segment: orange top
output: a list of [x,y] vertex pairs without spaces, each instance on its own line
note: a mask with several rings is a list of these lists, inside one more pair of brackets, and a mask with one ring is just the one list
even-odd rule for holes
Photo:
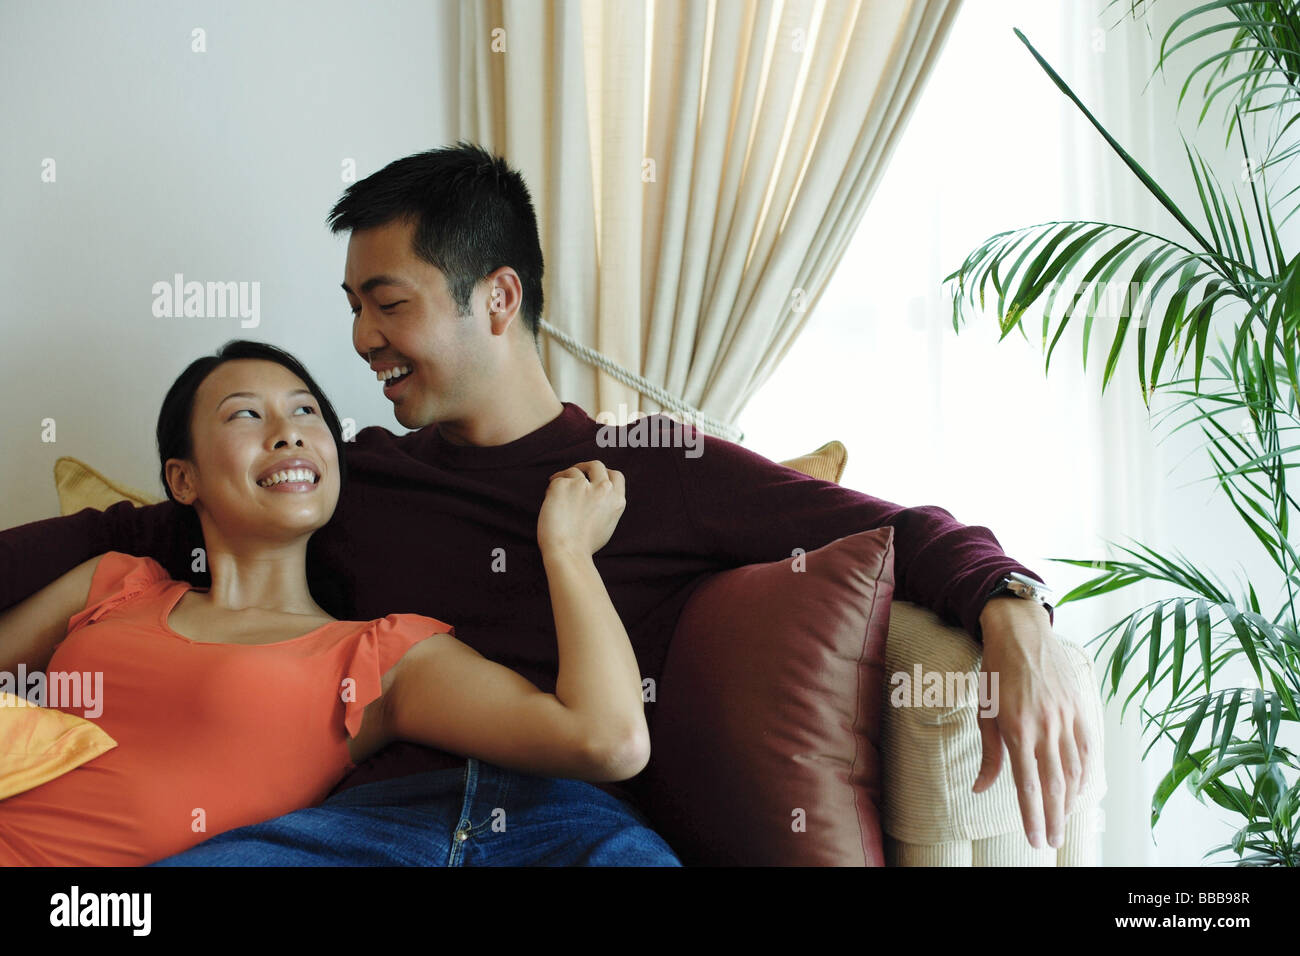
[[294,639],[263,645],[205,643],[183,637],[167,626],[168,615],[191,585],[173,580],[156,561],[109,551],[98,563],[85,609],[69,620],[68,634],[51,659],[48,672],[102,673],[101,714],[51,699],[50,704],[97,723],[119,746],[47,783],[0,801],[0,865],[143,865],[179,853],[221,832],[275,817],[320,802],[353,766],[346,741],[360,729],[364,707],[381,695],[381,677],[415,644],[433,634],[455,630],[436,619],[416,614],[394,614],[368,623],[335,621]]

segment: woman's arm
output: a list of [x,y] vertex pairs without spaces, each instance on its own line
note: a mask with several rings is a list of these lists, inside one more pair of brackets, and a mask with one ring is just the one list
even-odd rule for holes
[[102,555],[98,555],[78,565],[28,597],[0,613],[0,671],[13,673],[21,663],[30,671],[45,671],[56,648],[66,635],[69,619],[84,608],[88,599],[94,574]]
[[626,632],[591,558],[608,540],[625,506],[623,476],[596,462],[586,462],[553,476],[539,519],[538,535],[552,600],[559,654],[556,693],[545,693],[515,671],[488,660],[448,634],[436,635],[412,647],[384,678],[384,694],[374,715],[369,708],[356,742],[374,750],[390,739],[404,739],[471,756],[522,772],[600,782],[626,779],[639,773],[648,761],[650,748],[637,661]]

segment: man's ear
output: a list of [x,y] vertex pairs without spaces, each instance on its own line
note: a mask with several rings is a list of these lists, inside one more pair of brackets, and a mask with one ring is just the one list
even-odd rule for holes
[[487,312],[491,327],[492,334],[503,334],[517,317],[523,302],[522,284],[517,274],[511,267],[503,266],[487,276],[485,280],[487,287]]

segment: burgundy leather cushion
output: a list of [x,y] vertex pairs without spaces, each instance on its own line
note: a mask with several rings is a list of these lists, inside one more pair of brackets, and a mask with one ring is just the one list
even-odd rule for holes
[[880,820],[881,768],[879,749],[885,647],[893,589],[893,528],[889,526],[844,537],[801,557],[718,572],[697,587],[679,618],[651,710],[652,756],[638,787],[651,821],[687,865],[884,865]]

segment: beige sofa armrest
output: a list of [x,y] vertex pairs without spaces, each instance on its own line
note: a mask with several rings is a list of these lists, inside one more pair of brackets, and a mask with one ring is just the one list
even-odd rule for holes
[[1105,792],[1101,740],[1103,724],[1100,695],[1085,650],[1064,640],[1097,742],[1074,812],[1068,819],[1063,848],[1036,850],[1024,834],[1009,756],[1004,749],[1002,769],[994,785],[979,795],[970,792],[981,763],[982,747],[977,720],[978,698],[969,696],[961,706],[953,701],[927,706],[896,706],[891,699],[897,685],[893,675],[905,674],[910,682],[919,674],[974,675],[979,671],[981,648],[965,630],[945,624],[934,612],[903,601],[893,602],[886,654],[886,678],[882,716],[883,826],[887,861],[891,865],[1096,865],[1101,824],[1100,801]]

